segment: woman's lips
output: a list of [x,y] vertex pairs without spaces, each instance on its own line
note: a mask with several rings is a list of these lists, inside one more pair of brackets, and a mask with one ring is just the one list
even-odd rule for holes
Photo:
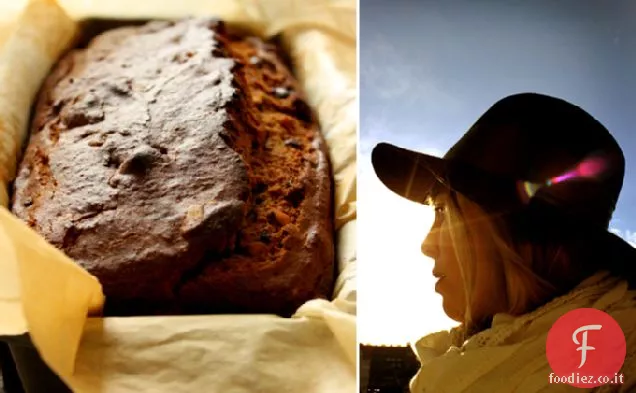
[[437,280],[435,284],[435,291],[438,292],[439,292],[439,286],[445,277],[446,276],[442,273],[434,271],[433,274],[434,277],[438,279]]

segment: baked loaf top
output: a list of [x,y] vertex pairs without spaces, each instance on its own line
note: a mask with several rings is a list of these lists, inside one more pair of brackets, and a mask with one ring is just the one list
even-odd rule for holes
[[230,34],[221,21],[189,19],[175,22],[157,22],[108,30],[94,38],[85,49],[78,49],[63,57],[44,85],[33,117],[31,138],[15,180],[13,212],[101,281],[107,300],[106,315],[121,315],[244,312],[288,314],[310,298],[329,297],[333,280],[332,181],[325,147],[313,115],[299,92],[298,85],[274,49],[257,38],[246,38]]

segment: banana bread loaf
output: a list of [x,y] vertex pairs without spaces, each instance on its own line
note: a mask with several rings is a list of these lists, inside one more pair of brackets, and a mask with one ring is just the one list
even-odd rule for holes
[[31,135],[14,184],[12,212],[101,281],[106,297],[105,315],[142,315],[212,313],[273,313],[287,316],[308,299],[330,296],[334,277],[334,253],[332,219],[332,179],[326,148],[315,119],[290,72],[275,47],[257,38],[235,35],[219,20],[187,19],[174,22],[158,21],[108,30],[62,58],[45,83],[33,115]]

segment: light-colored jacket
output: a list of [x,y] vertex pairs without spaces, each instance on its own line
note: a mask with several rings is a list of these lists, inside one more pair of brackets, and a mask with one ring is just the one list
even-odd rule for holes
[[[421,363],[421,368],[409,385],[413,393],[470,393],[510,392],[527,393],[552,392],[594,392],[598,393],[615,392],[636,392],[636,291],[628,289],[627,283],[606,273],[599,273],[583,282],[572,291],[529,313],[518,317],[500,314],[495,316],[491,328],[474,335],[463,343],[461,328],[431,334],[414,343],[413,348]],[[618,322],[624,332],[627,346],[627,355],[621,371],[623,378],[623,385],[606,385],[593,389],[575,388],[565,384],[556,384],[550,381],[551,370],[546,357],[546,341],[549,330],[559,317],[570,311],[579,308],[596,308],[608,313]]]

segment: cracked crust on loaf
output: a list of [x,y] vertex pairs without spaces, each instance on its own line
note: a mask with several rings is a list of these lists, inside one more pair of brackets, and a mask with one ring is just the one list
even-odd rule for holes
[[330,297],[333,281],[332,179],[325,145],[315,119],[299,91],[298,85],[274,48],[257,38],[233,35],[219,20],[187,19],[174,22],[157,22],[108,30],[91,40],[87,48],[76,49],[61,59],[44,84],[33,116],[31,137],[20,166],[14,189],[12,212],[100,280],[107,298],[105,315],[137,315],[215,313],[273,313],[287,316],[309,299]]

